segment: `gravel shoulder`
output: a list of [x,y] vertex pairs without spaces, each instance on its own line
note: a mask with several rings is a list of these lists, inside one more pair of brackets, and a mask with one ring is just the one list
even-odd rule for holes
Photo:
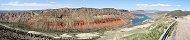
[[176,31],[176,34],[175,39],[178,40],[190,40],[189,36],[190,38],[190,31],[189,33],[190,28],[189,30],[190,26],[189,27],[190,23],[189,20],[190,22],[190,15],[188,16],[187,16],[181,19],[177,19],[178,23]]

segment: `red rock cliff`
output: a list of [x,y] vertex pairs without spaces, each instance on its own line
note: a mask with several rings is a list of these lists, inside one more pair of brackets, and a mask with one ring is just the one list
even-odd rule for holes
[[125,12],[120,12],[119,10],[115,9],[103,9],[87,8],[63,8],[61,9],[55,9],[39,10],[22,11],[15,12],[11,12],[1,13],[0,16],[0,21],[9,22],[17,22],[25,24],[31,26],[33,28],[42,28],[58,30],[71,29],[83,30],[90,29],[107,29],[116,28],[126,25],[130,23],[132,18],[130,17],[133,16],[129,13]]

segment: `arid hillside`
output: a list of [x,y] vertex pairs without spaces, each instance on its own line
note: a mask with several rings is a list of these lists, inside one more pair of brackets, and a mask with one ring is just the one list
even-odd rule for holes
[[29,25],[26,27],[35,28],[39,28],[44,30],[48,29],[59,30],[80,30],[78,31],[85,30],[94,30],[105,29],[109,29],[121,27],[126,25],[130,23],[132,18],[132,14],[131,14],[127,12],[121,12],[120,10],[116,9],[108,9],[110,8],[104,9],[88,8],[62,8],[60,9],[54,9],[38,10],[30,10],[24,11],[8,12],[0,12],[0,21],[3,22],[13,22],[20,23],[25,25]]

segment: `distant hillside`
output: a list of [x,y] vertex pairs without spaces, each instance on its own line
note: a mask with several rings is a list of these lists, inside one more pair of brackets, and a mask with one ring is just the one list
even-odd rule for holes
[[186,16],[190,14],[190,11],[186,11],[178,10],[174,10],[176,11],[172,11],[167,14],[167,15],[172,17],[179,16]]
[[151,13],[160,12],[160,10],[145,10],[145,13]]

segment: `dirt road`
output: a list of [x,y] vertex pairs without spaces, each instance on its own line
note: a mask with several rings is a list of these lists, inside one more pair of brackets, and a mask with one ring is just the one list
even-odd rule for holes
[[176,30],[175,40],[190,40],[190,19],[187,18],[190,18],[190,16],[186,16],[186,17],[183,18],[185,19],[177,19],[178,23]]

